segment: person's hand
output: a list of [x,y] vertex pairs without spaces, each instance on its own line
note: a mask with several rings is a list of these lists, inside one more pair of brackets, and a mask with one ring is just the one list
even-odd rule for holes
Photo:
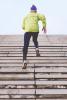
[[42,31],[44,31],[45,34],[47,31],[45,27],[44,28],[43,26]]

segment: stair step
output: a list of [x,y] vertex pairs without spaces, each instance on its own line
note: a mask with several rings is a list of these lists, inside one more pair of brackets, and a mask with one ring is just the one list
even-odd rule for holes
[[[56,56],[52,57],[45,56],[43,57],[38,57],[32,56],[34,57],[30,56],[32,57],[27,57],[28,60],[31,60],[29,59],[34,60],[67,60],[67,57],[66,56],[62,57],[63,56],[59,57],[59,56],[54,57]],[[4,56],[6,57],[0,57],[0,60],[23,60],[23,58],[21,57],[14,57],[8,56],[10,57]]]
[[[34,85],[34,80],[30,81],[27,80],[23,81],[24,80],[20,81],[19,80],[17,81],[13,80],[15,81],[9,81],[5,80],[7,81],[0,81],[0,85],[19,85],[17,86],[22,85]],[[36,81],[36,85],[67,85],[67,81],[49,81],[47,80],[48,81],[45,80],[41,81],[43,80],[38,81],[37,79]]]
[[[57,69],[57,67],[53,68],[54,67],[46,68],[48,67],[44,68],[46,67],[36,68],[35,66],[35,73],[49,73],[47,72],[54,73],[65,73],[66,75],[67,71],[67,68],[58,67]],[[10,72],[15,73],[19,73],[17,72],[22,73],[22,72],[29,73],[33,73],[34,72],[34,68],[28,68],[28,66],[25,70],[20,67],[21,68],[17,67],[12,68],[8,67],[9,68],[1,68],[0,70],[0,74],[1,72],[5,73],[9,73],[7,72],[12,73]]]
[[[60,54],[56,53],[58,54],[45,53],[46,54],[41,54],[41,57],[65,57],[66,56],[67,58],[67,54],[65,53],[58,53]],[[15,54],[11,54],[7,53],[9,54],[6,53],[4,54],[0,54],[0,57],[23,57],[23,54],[19,54],[13,53]],[[35,54],[31,53],[33,54],[28,54],[27,56],[31,57],[35,56],[36,58],[36,54]]]
[[[52,67],[59,67],[66,68],[67,66],[67,64],[65,63],[29,63],[28,65],[27,63],[27,68],[34,68],[35,65],[36,69],[38,66],[38,68],[43,67],[49,67],[47,68]],[[0,68],[7,68],[12,67],[12,68],[16,67],[17,69],[17,67],[21,68],[22,67],[22,63],[6,63],[2,62],[4,63],[0,63]]]
[[41,74],[37,73],[36,75],[36,79],[49,79],[47,78],[52,79],[67,79],[67,74]]
[[27,67],[26,69],[22,69],[23,59],[23,45],[24,43],[22,34],[21,36],[15,35],[8,36],[4,35],[5,36],[0,36],[0,99],[3,100],[67,100],[67,36],[53,36],[49,35],[39,36],[38,41],[39,39],[39,50],[41,55],[40,57],[36,57],[36,54],[34,44],[31,39],[30,44],[30,45],[28,49],[28,53],[27,58],[28,62]]
[[[9,73],[11,74],[0,74],[0,80],[24,80],[29,79],[33,80],[34,79],[34,75],[30,73],[31,74],[15,74],[17,73],[13,74]],[[67,79],[67,74],[39,74],[38,72],[35,76],[36,79]]]
[[[40,52],[66,52],[67,51],[67,47],[65,48],[66,47],[59,48],[61,47],[56,48],[58,47],[54,48],[56,47],[48,48],[44,47],[44,48],[39,47]],[[13,46],[9,47],[3,46],[4,47],[0,47],[0,52],[8,52],[6,51],[15,52],[22,52],[23,48],[24,47],[11,47]],[[28,50],[30,52],[35,52],[35,48],[33,47],[29,47]]]
[[[19,95],[26,94],[35,94],[35,89],[0,89],[0,93],[1,95],[3,94],[7,95],[8,94],[18,95],[17,94]],[[67,95],[67,89],[36,89],[36,94],[43,95],[47,95],[45,94],[50,95],[54,95],[52,94],[57,95],[65,95],[63,94]]]
[[[42,63],[66,63],[67,65],[67,60],[65,59],[59,60],[61,59],[57,60],[59,59],[53,60],[55,59],[50,59],[46,60],[48,59],[42,60],[40,60],[36,59],[38,60],[34,59],[36,60],[31,59],[30,58],[29,63],[35,63],[33,64]],[[7,59],[9,60],[0,60],[0,63],[22,63],[24,61],[22,60],[17,60],[13,59],[15,60],[11,60]]]

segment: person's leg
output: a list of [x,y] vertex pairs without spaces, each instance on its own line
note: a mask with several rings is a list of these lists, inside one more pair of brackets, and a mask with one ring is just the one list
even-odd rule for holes
[[23,61],[27,61],[26,60],[28,49],[30,38],[31,37],[30,33],[26,32],[24,35],[24,41],[23,54]]
[[33,41],[36,48],[36,56],[40,56],[39,51],[37,38],[38,38],[38,32],[33,32],[33,36],[32,34],[33,38]]
[[33,35],[33,41],[36,48],[38,48],[38,41],[37,40],[38,36],[38,32],[33,32],[32,37]]

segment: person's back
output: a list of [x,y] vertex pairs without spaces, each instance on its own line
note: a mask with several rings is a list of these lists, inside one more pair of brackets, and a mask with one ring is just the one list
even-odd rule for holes
[[46,19],[44,15],[40,14],[36,13],[38,12],[33,11],[31,12],[24,18],[23,22],[23,26],[22,26],[25,31],[28,32],[39,32],[39,25],[38,24],[39,20],[42,21],[43,27],[46,27]]
[[38,20],[38,16],[36,12],[30,12],[25,18],[25,31],[28,32],[38,32],[39,31]]
[[23,54],[23,68],[26,68],[27,64],[26,60],[28,49],[29,43],[31,36],[33,37],[33,41],[36,49],[36,56],[39,57],[40,55],[39,50],[38,46],[39,48],[37,39],[38,37],[39,31],[39,27],[38,22],[39,20],[42,21],[42,24],[44,32],[46,33],[46,19],[44,15],[40,14],[37,13],[37,9],[35,5],[34,4],[31,8],[31,11],[23,20],[22,30],[23,28],[25,31],[24,37],[24,41]]

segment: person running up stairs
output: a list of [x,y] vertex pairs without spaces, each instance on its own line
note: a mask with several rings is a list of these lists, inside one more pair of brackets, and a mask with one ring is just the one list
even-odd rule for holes
[[34,5],[32,5],[30,9],[30,10],[29,14],[26,15],[23,20],[22,25],[22,29],[25,30],[24,38],[24,42],[23,53],[23,64],[22,68],[24,68],[24,70],[27,66],[27,61],[26,57],[27,59],[28,48],[31,36],[33,39],[33,40],[36,50],[35,48],[36,52],[36,56],[39,57],[40,57],[39,48],[37,39],[38,37],[39,31],[39,27],[38,22],[41,21],[42,21],[43,28],[42,29],[46,34],[46,19],[44,15],[37,13],[37,7]]

